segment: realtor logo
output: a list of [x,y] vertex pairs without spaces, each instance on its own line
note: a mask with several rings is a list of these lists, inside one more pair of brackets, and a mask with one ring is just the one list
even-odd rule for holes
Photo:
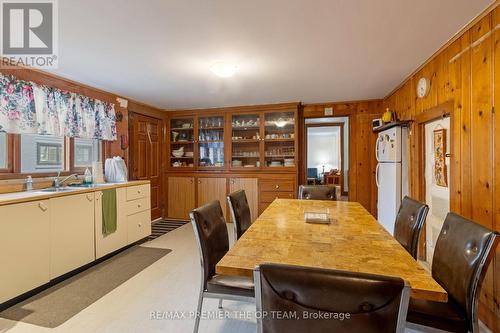
[[0,67],[27,66],[41,68],[57,68],[57,39],[58,35],[57,18],[57,0],[33,0],[29,1],[25,0],[0,0],[1,8],[2,29],[1,34],[2,38],[1,47],[1,57]]

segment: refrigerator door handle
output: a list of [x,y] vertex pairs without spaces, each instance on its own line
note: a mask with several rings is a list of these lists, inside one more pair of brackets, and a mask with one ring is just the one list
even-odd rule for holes
[[378,163],[376,167],[376,183],[377,187],[380,187],[379,178],[379,173],[380,163]]
[[380,136],[378,136],[376,141],[376,145],[375,150],[376,158],[377,162],[380,161],[379,154],[379,150]]

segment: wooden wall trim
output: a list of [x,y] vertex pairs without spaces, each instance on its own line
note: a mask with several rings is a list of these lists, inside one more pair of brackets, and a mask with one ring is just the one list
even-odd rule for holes
[[241,112],[274,111],[281,111],[291,110],[295,111],[302,104],[299,102],[291,102],[287,103],[266,104],[252,105],[244,105],[240,106],[220,107],[207,108],[189,109],[167,109],[165,110],[168,117],[173,117],[191,114],[207,113],[222,113]]

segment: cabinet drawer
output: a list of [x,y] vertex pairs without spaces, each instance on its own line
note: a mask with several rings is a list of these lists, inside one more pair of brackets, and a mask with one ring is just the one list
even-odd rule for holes
[[274,201],[274,200],[278,198],[283,199],[292,199],[295,197],[294,192],[262,192],[260,196],[260,202],[265,203],[270,203]]
[[263,192],[294,192],[295,190],[293,181],[269,180],[262,180],[260,183],[260,191]]
[[127,201],[126,206],[126,214],[127,216],[135,214],[146,210],[150,210],[151,208],[150,200],[149,196],[144,198],[137,199],[135,200]]
[[151,214],[150,209],[133,215],[127,216],[128,240],[128,244],[135,242],[144,238],[151,234]]
[[147,185],[143,185],[137,186],[127,187],[126,195],[127,201],[135,200],[138,199],[148,197],[150,196],[150,186],[148,183]]

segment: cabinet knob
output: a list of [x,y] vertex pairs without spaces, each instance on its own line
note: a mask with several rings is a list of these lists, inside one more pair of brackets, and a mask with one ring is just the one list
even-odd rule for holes
[[279,185],[275,185],[275,189],[279,189],[280,186]]
[[89,202],[91,202],[93,199],[91,195],[87,195],[86,197]]
[[138,190],[137,193],[140,194],[141,194],[141,190]]
[[201,184],[201,180],[198,180],[198,184]]
[[143,206],[140,204],[137,205],[139,209],[140,208]]
[[38,205],[39,209],[40,209],[44,212],[48,210],[48,208],[45,204],[40,202]]
[[142,223],[138,223],[138,227],[142,227]]

